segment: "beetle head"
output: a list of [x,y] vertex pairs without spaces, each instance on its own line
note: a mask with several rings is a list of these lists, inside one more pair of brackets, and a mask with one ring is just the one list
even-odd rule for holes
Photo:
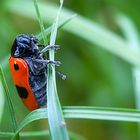
[[11,56],[16,57],[27,57],[33,55],[35,55],[35,53],[38,49],[38,46],[35,44],[38,43],[38,39],[34,36],[29,35],[25,34],[21,34],[21,35],[16,36],[15,40],[11,49]]

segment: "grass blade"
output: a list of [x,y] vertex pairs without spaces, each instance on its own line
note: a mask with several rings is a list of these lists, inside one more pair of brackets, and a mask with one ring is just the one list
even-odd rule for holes
[[[17,124],[15,112],[13,104],[11,99],[9,90],[5,80],[4,76],[1,65],[0,67],[0,76],[2,83],[2,84],[4,88],[5,92],[8,103],[8,105],[11,117],[12,121],[12,126],[13,124],[12,128],[13,126],[13,131],[15,132],[17,128]],[[15,140],[19,140],[20,138],[18,134],[17,134],[15,138]]]
[[[29,131],[27,132],[22,132],[20,133],[20,137],[26,138],[26,137],[30,138],[28,137],[40,137],[49,136],[49,131]],[[12,132],[0,132],[0,136],[1,138],[4,137],[2,138],[6,137],[4,138],[9,137],[13,137],[14,135],[14,133]]]
[[[49,139],[49,131],[47,130],[43,130],[45,131],[31,131],[25,132],[27,131],[23,132],[20,132],[20,137],[25,138],[31,138],[36,137],[34,138],[41,137],[48,137]],[[84,140],[86,139],[81,136],[72,132],[69,132],[70,138],[73,140]],[[10,138],[14,136],[14,133],[12,132],[0,132],[0,138]]]
[[[122,30],[127,40],[130,45],[129,45],[132,49],[138,51],[136,52],[140,52],[140,46],[139,35],[136,29],[135,30],[135,26],[129,18],[123,15],[118,15],[117,18],[118,24]],[[134,86],[135,94],[136,106],[139,110],[140,108],[140,100],[139,102],[140,96],[140,85],[139,87],[140,79],[140,68],[138,67],[133,67],[132,71],[134,79]]]
[[[0,88],[0,122],[1,122],[2,116],[3,115],[3,110],[4,110],[4,101],[5,101],[5,98],[4,98],[4,89],[3,90],[2,79],[0,78],[0,87],[2,87]],[[0,76],[1,77],[1,76]]]
[[8,101],[8,105],[11,117],[13,126],[14,133],[16,131],[17,127],[17,123],[15,115],[14,107],[11,99],[9,90],[5,80],[4,76],[1,65],[0,68],[0,76],[2,84],[4,88],[7,100]]
[[[140,111],[135,109],[131,109],[109,108],[98,107],[86,106],[65,106],[67,107],[63,107],[63,111],[64,115],[65,118],[82,119],[87,119],[104,120],[118,121],[131,122],[140,122]],[[36,121],[42,119],[46,119],[48,115],[46,108],[41,108],[43,109],[38,109],[32,112],[25,117],[19,125],[18,129],[17,129],[15,134],[14,134],[13,138],[25,127],[34,121]]]
[[[139,33],[138,33],[136,28],[132,21],[126,16],[125,16],[121,14],[120,13],[117,17],[118,24],[123,32],[127,40],[130,45],[131,48],[139,52],[140,52],[140,48]],[[135,100],[136,108],[139,109],[140,109],[140,85],[139,87],[140,79],[140,68],[138,67],[133,67],[132,70],[133,78],[133,82],[135,94]],[[140,123],[138,123],[139,135],[139,139],[140,137]]]
[[41,20],[41,16],[39,10],[38,3],[37,5],[37,0],[34,0],[34,4],[37,15],[37,16],[41,30],[43,40],[45,45],[47,45],[48,44],[47,37],[45,37],[45,30],[42,19]]
[[0,138],[9,138],[10,137],[11,138],[14,134],[14,132],[0,132]]
[[[60,21],[61,22],[58,26],[58,29],[62,28],[63,26],[69,22],[78,15],[74,14],[72,15],[63,21],[62,22]],[[50,35],[52,27],[51,25],[50,28],[49,26],[46,30],[45,28],[45,36],[46,36]],[[42,33],[40,33],[35,36],[40,40],[42,40],[43,36],[42,37]]]
[[[48,82],[47,91],[47,96],[48,102],[47,100],[48,114],[48,119],[50,131],[52,139],[53,140],[59,139],[60,140],[69,140],[69,138],[65,123],[61,107],[58,96],[57,91],[55,75],[55,66],[53,65],[49,65],[48,68],[48,79],[47,84]],[[57,15],[52,27],[50,41],[50,45],[55,45],[56,38],[58,25],[60,13],[63,5],[63,0],[61,0],[60,3],[60,7],[58,11]],[[49,59],[52,61],[54,61],[54,50],[51,49],[49,52]]]
[[108,108],[96,107],[82,106],[84,107],[80,106],[75,107],[77,106],[73,107],[64,107],[64,116],[67,118],[73,118],[84,119],[88,119],[105,120],[122,121],[139,122],[140,122],[140,117],[139,119],[140,113],[140,111],[139,110],[129,109]]

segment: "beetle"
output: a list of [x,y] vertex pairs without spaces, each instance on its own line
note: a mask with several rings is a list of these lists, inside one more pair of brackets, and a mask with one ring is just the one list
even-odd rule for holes
[[[45,49],[40,50],[39,47],[45,45],[39,44],[38,40],[35,36],[26,34],[19,34],[21,35],[17,35],[13,43],[11,50],[11,56],[9,60],[11,75],[12,73],[12,78],[15,85],[18,93],[22,101],[27,108],[31,111],[41,107],[45,106],[47,101],[46,92],[47,84],[46,80],[47,76],[47,65],[49,64],[53,64],[58,66],[61,64],[60,61],[53,61],[47,60],[45,56],[43,54],[50,49],[54,49],[55,50],[59,49],[59,45],[49,45],[44,48]],[[62,79],[66,79],[64,75],[58,72],[57,73],[58,75],[62,77]]]

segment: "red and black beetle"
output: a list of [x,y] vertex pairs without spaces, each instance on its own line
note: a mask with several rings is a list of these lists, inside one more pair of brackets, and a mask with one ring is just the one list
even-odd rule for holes
[[[60,65],[60,61],[53,61],[47,60],[43,54],[45,52],[51,48],[54,49],[59,49],[59,45],[49,46],[45,47],[43,50],[39,50],[40,43],[39,45],[38,40],[35,36],[24,34],[23,34],[16,36],[16,37],[11,49],[11,56],[9,60],[12,77],[17,90],[20,97],[25,106],[30,110],[33,110],[41,107],[45,105],[47,101],[46,92],[47,83],[46,82],[47,75],[46,71],[47,67],[46,66],[47,64],[51,64]],[[62,74],[58,73],[63,78],[65,78]]]

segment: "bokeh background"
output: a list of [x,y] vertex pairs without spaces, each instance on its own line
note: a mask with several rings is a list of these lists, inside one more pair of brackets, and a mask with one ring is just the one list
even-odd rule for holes
[[[62,106],[71,106],[69,105],[77,106],[81,105],[106,107],[129,108],[135,108],[134,91],[132,72],[132,66],[127,62],[107,51],[77,36],[62,29],[59,30],[56,43],[61,45],[61,49],[56,54],[56,59],[61,61],[62,65],[56,69],[67,75],[67,80],[64,81],[57,77],[57,84],[60,101]],[[8,0],[0,0],[0,63],[2,64],[6,80],[11,94],[15,109],[18,122],[20,122],[29,112],[22,104],[17,94],[10,75],[8,60],[10,53],[11,46],[16,35],[23,33],[33,34],[35,35],[40,32],[38,21],[22,15],[13,11],[11,12],[6,5],[7,5]],[[130,18],[135,25],[137,30],[140,31],[140,1],[138,0],[65,0],[64,7],[95,22],[100,25],[123,37],[122,33],[114,19],[115,14],[121,12]],[[82,136],[87,140],[138,140],[138,127],[136,123],[107,121],[68,119],[67,122],[68,129]],[[11,131],[11,121],[6,99],[5,100],[4,112],[0,126],[0,131]],[[24,129],[27,130],[42,130],[46,129],[47,121],[36,121]],[[58,4],[58,0],[50,0],[50,2],[54,4]],[[39,0],[46,5],[48,0]],[[45,27],[47,27],[51,24],[45,23]],[[10,2],[15,2],[15,0],[10,0]],[[21,6],[26,7],[26,4]],[[47,139],[42,137],[41,139]],[[26,11],[24,11],[27,15]]]

